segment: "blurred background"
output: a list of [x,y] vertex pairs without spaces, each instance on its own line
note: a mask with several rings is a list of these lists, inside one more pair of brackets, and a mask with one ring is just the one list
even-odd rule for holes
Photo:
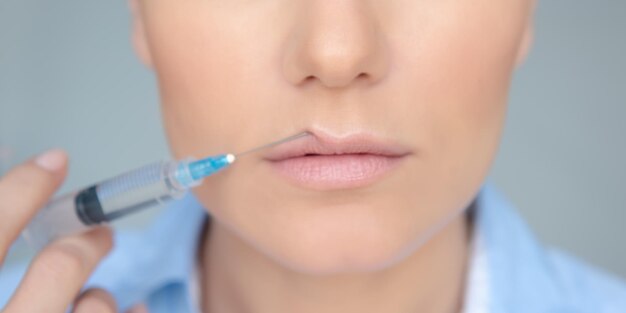
[[[508,119],[501,148],[490,178],[518,208],[541,239],[626,278],[626,138],[626,35],[626,1],[602,0],[540,0],[536,18],[536,39],[527,63],[516,74],[512,88]],[[71,190],[149,162],[164,159],[169,155],[160,122],[158,95],[153,75],[136,60],[130,44],[130,18],[125,1],[80,0],[76,1],[1,0],[0,5],[0,174],[15,164],[50,147],[63,147],[71,156],[71,170],[62,191]],[[140,214],[121,223],[120,227],[135,228],[148,224],[157,211]],[[24,253],[18,245],[10,262],[18,261]]]

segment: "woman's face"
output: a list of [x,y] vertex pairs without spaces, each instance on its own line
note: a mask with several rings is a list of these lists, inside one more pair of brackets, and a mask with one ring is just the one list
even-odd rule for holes
[[365,184],[317,188],[288,179],[261,152],[247,156],[228,169],[212,177],[193,192],[219,223],[245,242],[280,263],[300,271],[319,273],[367,270],[385,267],[406,256],[425,232],[450,213],[469,204],[484,181],[498,145],[504,119],[511,73],[525,52],[529,36],[530,0],[437,0],[317,0],[205,0],[135,0],[135,43],[141,59],[155,70],[161,94],[163,118],[172,153],[179,158],[237,152],[309,129],[334,139],[366,134],[387,143],[392,142],[409,152],[385,174]]

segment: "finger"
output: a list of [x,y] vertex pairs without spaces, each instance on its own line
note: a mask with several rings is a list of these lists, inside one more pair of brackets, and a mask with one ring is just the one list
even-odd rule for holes
[[72,311],[74,313],[116,313],[117,307],[115,300],[109,293],[102,289],[98,288],[94,288],[86,291],[82,293],[76,301],[74,307]]
[[138,305],[137,305],[128,310],[126,313],[149,313],[147,306],[144,304],[140,304]]
[[112,248],[112,240],[111,231],[103,226],[81,234],[62,238],[45,247],[32,263],[29,268],[15,294],[7,306],[7,312],[65,312],[76,297],[85,282],[99,261]]
[[62,182],[65,176],[67,165],[67,155],[61,150],[56,149],[48,152],[13,169],[0,179],[0,264],[4,260],[7,250],[28,222],[47,201]]

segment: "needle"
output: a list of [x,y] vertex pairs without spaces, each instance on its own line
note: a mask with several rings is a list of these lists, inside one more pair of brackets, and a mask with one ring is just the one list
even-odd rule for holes
[[266,144],[246,151],[236,154],[234,156],[238,158],[244,155],[258,151],[267,148],[284,143],[290,141],[306,136],[311,134],[310,133],[306,131],[292,136],[287,137],[283,139]]

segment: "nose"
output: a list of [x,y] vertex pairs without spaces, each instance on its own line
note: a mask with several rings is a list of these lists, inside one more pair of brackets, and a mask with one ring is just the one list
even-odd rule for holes
[[283,72],[288,81],[294,85],[313,84],[319,84],[327,88],[344,88],[357,83],[366,83],[373,84],[385,76],[389,66],[387,51],[382,32],[374,14],[367,4],[369,0],[305,0],[300,8],[300,17],[292,29],[283,61]]

